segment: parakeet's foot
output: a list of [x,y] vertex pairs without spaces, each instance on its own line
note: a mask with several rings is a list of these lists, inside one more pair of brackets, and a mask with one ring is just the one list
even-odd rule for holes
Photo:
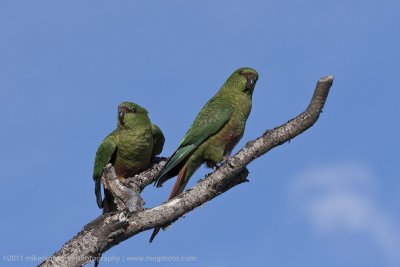
[[214,172],[215,171],[218,170],[221,166],[221,164],[219,163],[215,163],[212,168]]
[[214,163],[213,166],[213,171],[214,171],[218,170],[221,166],[227,163],[228,163],[229,157],[223,157],[223,160],[222,161],[218,163]]
[[220,164],[221,165],[227,164],[229,160],[229,156],[224,156],[223,159]]

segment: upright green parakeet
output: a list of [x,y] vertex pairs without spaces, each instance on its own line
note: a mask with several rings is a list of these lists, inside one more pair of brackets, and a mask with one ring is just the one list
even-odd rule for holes
[[122,102],[118,108],[118,119],[117,128],[103,140],[96,152],[96,156],[94,165],[93,178],[95,182],[95,191],[97,204],[100,208],[104,208],[103,213],[115,210],[115,206],[112,200],[112,194],[105,189],[105,199],[102,201],[101,188],[101,178],[103,174],[103,169],[107,163],[111,163],[114,167],[118,178],[126,178],[131,177],[148,167],[152,159],[162,151],[165,139],[163,134],[159,127],[151,123],[146,109],[136,104],[129,102]]
[[[258,74],[253,68],[242,68],[235,71],[227,80],[215,96],[209,100],[199,113],[178,146],[177,150],[173,154],[168,160],[158,175],[155,182],[156,186],[159,187],[167,180],[177,175],[178,177],[169,196],[169,200],[182,193],[190,178],[195,171],[204,163],[209,167],[213,167],[229,156],[234,147],[239,141],[244,133],[246,122],[251,111],[253,90],[258,79]],[[154,229],[150,241],[151,242],[160,230],[160,226]]]

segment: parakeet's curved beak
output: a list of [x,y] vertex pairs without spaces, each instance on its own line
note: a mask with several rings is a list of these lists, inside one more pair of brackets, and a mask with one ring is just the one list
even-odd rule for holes
[[247,79],[246,86],[245,86],[247,90],[249,90],[253,89],[257,80],[257,77],[255,76],[249,76],[251,77],[246,77]]
[[119,121],[122,126],[124,126],[124,120],[125,112],[121,111],[120,111],[118,115]]

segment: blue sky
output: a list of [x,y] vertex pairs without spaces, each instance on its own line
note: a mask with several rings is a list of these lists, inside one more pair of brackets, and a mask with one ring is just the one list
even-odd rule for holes
[[[91,177],[95,152],[102,139],[115,128],[117,105],[123,101],[133,101],[147,108],[153,122],[161,127],[167,139],[162,156],[170,156],[199,110],[235,69],[246,65],[257,69],[260,76],[254,95],[253,110],[248,121],[246,132],[236,151],[248,140],[258,137],[263,131],[285,122],[303,110],[311,97],[316,81],[324,75],[333,74],[335,80],[323,114],[315,126],[291,142],[275,149],[250,165],[250,183],[241,185],[191,213],[158,236],[153,244],[147,243],[151,232],[145,232],[111,249],[103,256],[123,259],[128,266],[127,257],[192,256],[197,260],[190,262],[140,262],[144,266],[182,265],[199,266],[372,266],[391,267],[400,265],[399,156],[399,92],[396,78],[400,75],[400,31],[399,2],[394,0],[336,1],[250,1],[48,1],[1,1],[0,9],[0,108],[2,151],[0,158],[2,172],[0,198],[2,204],[0,256],[1,266],[22,266],[39,264],[28,257],[43,257],[52,254],[100,213],[95,202]],[[161,189],[147,188],[143,194],[149,208],[165,200],[172,185],[171,181]],[[204,167],[192,177],[191,186],[208,171]],[[117,266],[114,260],[101,266]]]

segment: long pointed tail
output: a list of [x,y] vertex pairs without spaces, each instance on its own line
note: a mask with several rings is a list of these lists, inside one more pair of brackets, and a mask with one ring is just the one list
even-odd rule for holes
[[154,229],[150,238],[149,242],[151,243],[154,239],[156,235],[157,235],[161,228],[162,227],[158,227],[154,228]]
[[96,200],[97,204],[100,209],[103,208],[103,204],[101,192],[101,178],[98,178],[95,182],[95,190]]
[[[179,172],[178,177],[175,183],[167,201],[171,200],[172,199],[182,193],[189,179],[186,176],[185,178],[187,164],[185,164]],[[151,243],[162,227],[164,229],[171,225],[169,224],[168,224],[161,227],[156,227],[153,231],[149,241]]]
[[95,259],[94,266],[94,267],[98,267],[99,265],[100,259],[102,255],[103,254],[99,254],[99,256]]

